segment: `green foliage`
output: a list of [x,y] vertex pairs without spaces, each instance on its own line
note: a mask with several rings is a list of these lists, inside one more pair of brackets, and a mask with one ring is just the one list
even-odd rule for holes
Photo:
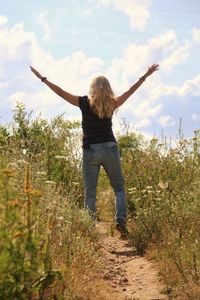
[[99,247],[98,236],[95,230],[93,221],[89,215],[83,208],[83,194],[80,155],[80,142],[79,123],[66,121],[60,115],[49,122],[39,116],[31,121],[31,113],[27,113],[23,104],[17,104],[14,115],[14,121],[10,126],[0,126],[0,267],[0,299],[14,300],[12,299],[73,299],[81,292],[77,289],[96,274],[95,269],[100,262],[97,251]]
[[[79,122],[71,122],[64,120],[62,115],[48,121],[40,116],[32,119],[32,112],[28,113],[23,104],[18,103],[14,113],[14,122],[7,126],[0,125],[0,299],[76,299],[81,293],[83,286],[92,279],[100,265],[98,236],[88,212],[83,209],[83,191],[81,165],[81,145],[80,126]],[[200,209],[200,130],[195,130],[193,139],[186,140],[180,127],[176,145],[172,146],[164,137],[160,140],[154,138],[148,142],[140,135],[130,131],[125,127],[124,133],[118,136],[118,141],[124,173],[128,207],[128,224],[132,237],[132,241],[139,253],[143,254],[148,251],[157,257],[161,265],[161,272],[167,284],[167,291],[174,296],[181,295],[181,299],[196,299],[200,293],[200,223],[199,219]],[[105,173],[101,171],[98,189],[99,195],[98,207],[102,209],[101,219],[114,219],[114,199]]]
[[199,170],[200,164],[200,131],[195,131],[195,138],[188,140],[181,135],[176,142],[176,146],[173,148],[167,144],[165,140],[160,142],[156,137],[150,141],[148,145],[137,147],[129,147],[122,159],[127,191],[127,196],[129,212],[129,225],[131,229],[133,243],[139,253],[144,254],[146,250],[155,249],[158,251],[157,255],[161,260],[162,263],[168,261],[168,266],[167,270],[171,274],[166,277],[166,272],[162,271],[170,284],[176,292],[183,293],[187,299],[190,293],[193,300],[199,292],[200,276],[200,246],[199,242],[200,236],[199,226],[200,202],[200,174]]

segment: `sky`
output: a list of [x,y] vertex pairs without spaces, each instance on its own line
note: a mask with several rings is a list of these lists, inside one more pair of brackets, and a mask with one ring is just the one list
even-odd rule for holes
[[0,19],[0,124],[6,124],[12,122],[13,110],[18,102],[23,102],[28,111],[33,110],[33,117],[40,114],[45,118],[50,119],[57,115],[64,114],[64,118],[70,120],[81,120],[81,112],[78,108],[68,103],[53,92],[30,71],[30,64],[51,81],[70,93],[77,95],[87,95],[91,81],[95,76],[102,75],[107,77],[116,95],[120,95],[127,90],[147,71],[148,67],[154,63],[160,63],[160,69],[146,80],[138,90],[119,108],[113,119],[114,132],[118,132],[124,122],[136,131],[148,138],[163,135],[173,138],[177,136],[181,118],[182,126],[185,137],[192,138],[194,130],[200,130],[200,0],[54,0],[35,1],[27,0],[1,0]]

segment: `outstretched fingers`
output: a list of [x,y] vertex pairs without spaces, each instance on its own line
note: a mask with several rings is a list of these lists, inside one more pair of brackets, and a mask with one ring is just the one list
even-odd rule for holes
[[159,69],[159,64],[154,63],[151,67],[148,68],[152,71],[155,71]]
[[147,75],[148,77],[150,75],[159,69],[159,64],[154,63],[153,65],[148,68]]

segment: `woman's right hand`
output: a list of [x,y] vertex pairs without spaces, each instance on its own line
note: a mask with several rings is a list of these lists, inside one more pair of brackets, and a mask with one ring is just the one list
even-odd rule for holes
[[43,78],[41,74],[35,69],[31,66],[30,67],[31,71],[40,79],[42,79]]

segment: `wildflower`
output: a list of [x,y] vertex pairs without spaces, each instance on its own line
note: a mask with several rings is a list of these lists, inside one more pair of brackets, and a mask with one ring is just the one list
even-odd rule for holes
[[129,194],[134,194],[135,193],[137,189],[135,187],[133,188],[129,188],[128,191]]
[[42,191],[41,191],[37,189],[30,189],[30,192],[28,192],[32,195],[37,196],[41,196],[43,194]]
[[27,151],[28,150],[24,149],[22,151],[23,155],[26,155]]
[[134,188],[129,188],[129,191],[136,191],[136,187],[132,187]]
[[47,184],[55,184],[55,182],[53,181],[48,180],[44,182]]
[[46,175],[46,172],[44,171],[39,171],[35,174],[40,175]]
[[19,206],[17,207],[22,206],[19,200],[20,199],[15,199],[13,200],[9,200],[8,204],[11,206],[15,207]]
[[168,188],[168,182],[159,181],[158,185],[161,189],[165,189]]
[[55,155],[55,159],[58,159],[62,160],[62,159],[66,160],[66,156],[57,155],[56,157]]

